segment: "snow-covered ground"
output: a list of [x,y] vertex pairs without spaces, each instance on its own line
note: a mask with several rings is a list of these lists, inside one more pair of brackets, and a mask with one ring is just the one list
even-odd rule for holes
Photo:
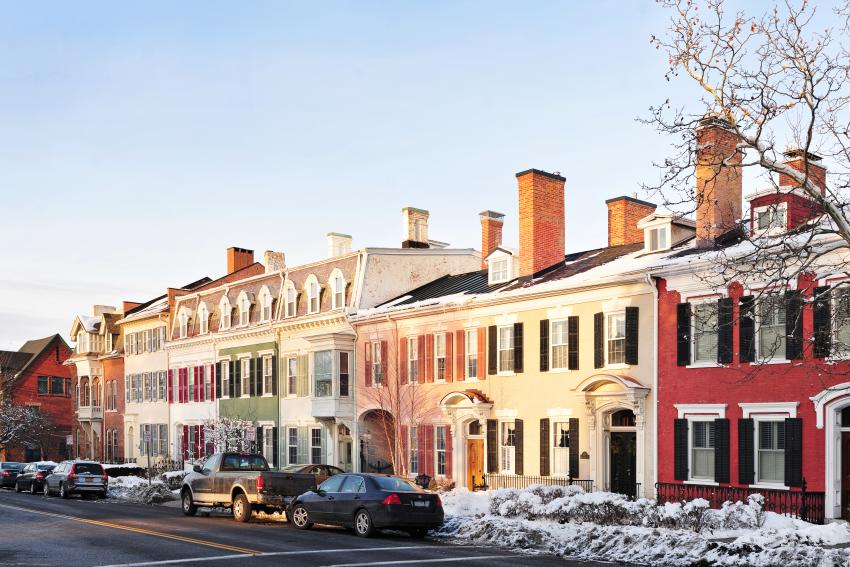
[[786,566],[836,567],[850,565],[850,551],[840,546],[850,545],[850,528],[844,524],[815,525],[761,510],[761,497],[751,497],[747,503],[730,503],[721,510],[710,510],[706,501],[699,499],[687,503],[658,505],[651,500],[630,501],[619,495],[604,492],[586,493],[577,488],[532,486],[522,491],[507,489],[471,493],[463,488],[442,494],[446,518],[445,525],[433,535],[463,543],[509,548],[576,558],[641,563],[649,565],[765,567]]
[[122,476],[109,479],[107,496],[111,498],[126,501],[149,504],[159,504],[179,498],[179,490],[172,490],[164,481],[157,479],[153,480],[149,483],[147,479],[136,476]]

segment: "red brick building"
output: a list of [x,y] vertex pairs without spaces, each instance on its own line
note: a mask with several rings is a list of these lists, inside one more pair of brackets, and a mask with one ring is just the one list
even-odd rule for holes
[[55,428],[28,445],[12,447],[0,451],[0,460],[6,460],[27,462],[44,459],[59,460],[68,456],[66,437],[70,434],[73,419],[71,391],[71,369],[63,364],[71,355],[71,349],[61,337],[57,334],[45,338],[28,341],[17,351],[0,351],[0,397],[10,399],[12,404],[27,406],[47,415]]

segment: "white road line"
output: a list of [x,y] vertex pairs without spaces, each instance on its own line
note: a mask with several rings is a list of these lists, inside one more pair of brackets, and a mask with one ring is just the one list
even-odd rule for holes
[[419,559],[414,560],[410,559],[387,561],[338,564],[328,565],[323,567],[364,567],[371,566],[420,564],[431,563],[443,563],[467,561],[487,560],[494,559],[503,559],[510,556],[508,553],[501,555],[464,557],[447,558]]
[[[252,555],[243,554],[199,557],[179,559],[105,565],[99,567],[143,567],[163,565],[172,565],[184,563],[205,562],[220,561],[230,559],[248,559],[252,557],[290,556],[335,553],[366,552],[373,552],[403,550],[432,549],[434,546],[381,546],[383,547],[360,548],[348,548],[292,551],[268,552],[257,553]],[[372,563],[365,563],[362,565],[369,565]]]

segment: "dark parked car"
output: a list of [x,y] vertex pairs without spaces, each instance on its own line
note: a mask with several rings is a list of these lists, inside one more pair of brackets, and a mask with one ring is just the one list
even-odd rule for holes
[[316,484],[319,485],[330,477],[339,474],[343,474],[345,471],[337,467],[323,464],[292,464],[281,469],[282,472],[304,473],[313,474],[316,479]]
[[73,494],[84,494],[88,493],[102,497],[106,496],[108,485],[108,478],[105,470],[100,463],[88,461],[62,461],[45,479],[43,492],[47,497],[56,492],[61,498],[67,498]]
[[10,462],[0,462],[0,487],[11,488],[15,486],[15,481],[24,466],[24,463]]
[[44,488],[44,483],[45,479],[54,469],[57,465],[55,463],[37,462],[39,463],[30,463],[26,465],[18,476],[15,483],[15,492],[28,491],[33,494],[42,493]]
[[385,475],[358,473],[346,473],[333,476],[320,485],[317,489],[303,494],[295,500],[288,515],[294,526],[303,529],[310,529],[314,523],[339,525],[354,528],[355,533],[362,537],[369,537],[382,528],[405,530],[415,537],[423,537],[429,530],[441,527],[444,517],[442,503],[438,495],[424,491],[402,478]]

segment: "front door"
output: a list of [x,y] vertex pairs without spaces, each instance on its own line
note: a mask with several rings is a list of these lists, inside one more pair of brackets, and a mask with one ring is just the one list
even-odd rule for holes
[[474,490],[476,486],[480,486],[484,484],[484,439],[467,439],[467,464],[468,468],[467,477],[467,486],[469,490]]
[[636,432],[611,432],[610,437],[610,491],[632,497],[636,496]]
[[850,432],[842,432],[841,443],[841,518],[845,520],[850,520]]

